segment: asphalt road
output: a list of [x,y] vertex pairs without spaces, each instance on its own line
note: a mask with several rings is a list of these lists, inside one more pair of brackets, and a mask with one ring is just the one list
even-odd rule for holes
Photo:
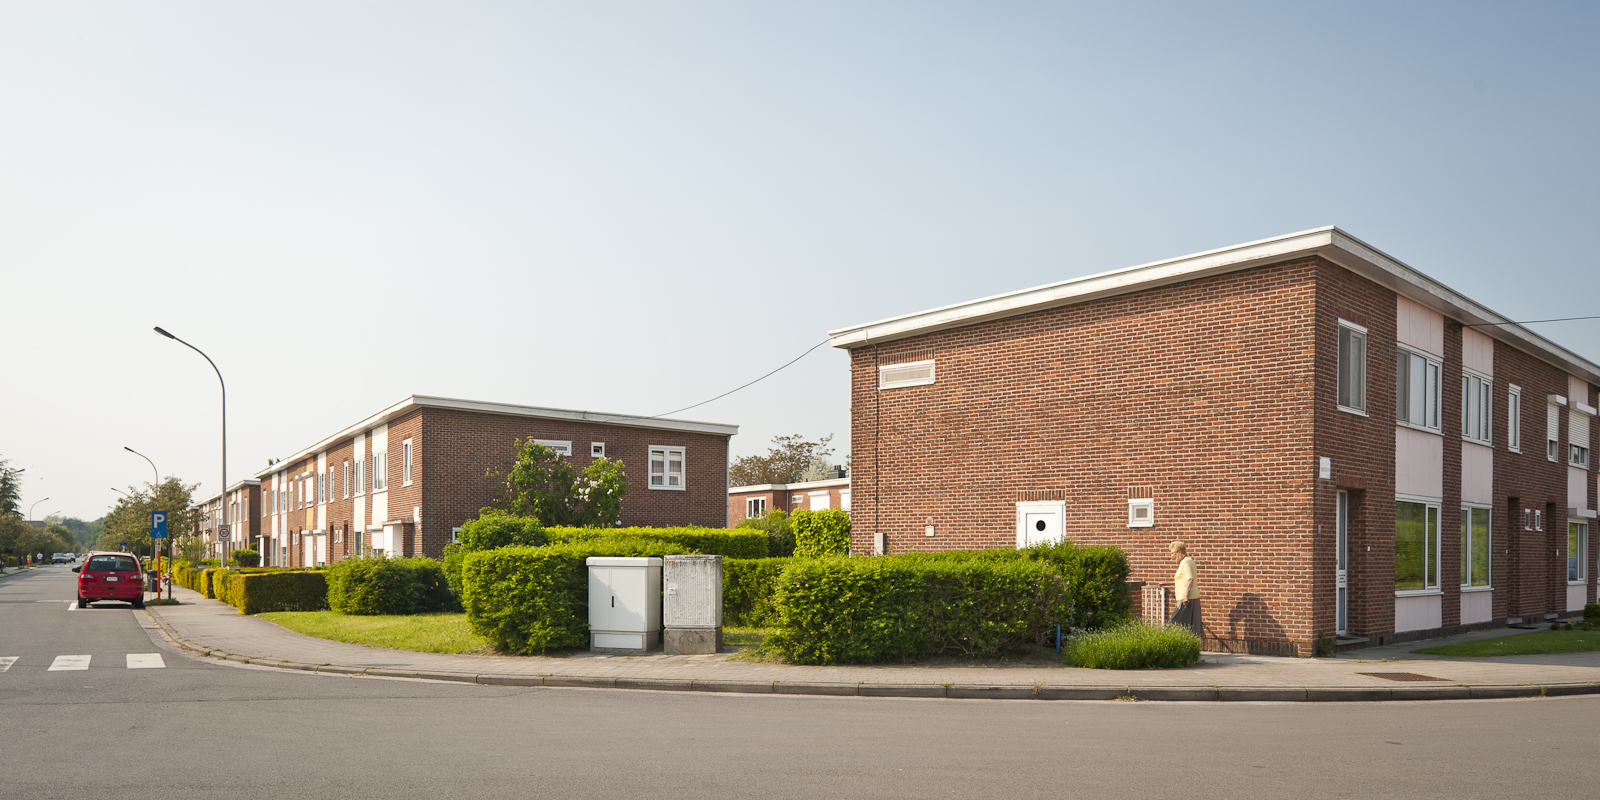
[[[171,797],[237,798],[902,797],[1284,798],[1573,796],[1593,783],[1590,748],[1600,730],[1600,697],[1371,704],[1175,704],[842,698],[500,687],[295,673],[193,660],[146,631],[126,605],[71,611],[74,576],[63,566],[0,579],[0,659],[18,659],[0,675],[0,798]],[[49,670],[61,655],[91,656],[85,670]],[[165,667],[129,669],[127,655],[159,654]]]

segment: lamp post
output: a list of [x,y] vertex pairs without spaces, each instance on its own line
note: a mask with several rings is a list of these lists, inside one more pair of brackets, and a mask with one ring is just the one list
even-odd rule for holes
[[[157,326],[153,330],[160,335],[178,342],[203,356],[212,367],[218,378],[221,389],[221,467],[219,491],[225,502],[227,488],[226,475],[226,390],[225,383],[217,366],[205,353],[192,345]],[[169,600],[171,591],[170,586],[171,576],[169,572]]]
[[[123,448],[129,452],[137,455],[147,461],[151,466],[155,477],[155,481],[152,485],[152,507],[154,505],[158,496],[160,483],[159,471],[152,459],[145,455],[126,446]],[[156,543],[152,542],[152,556],[158,556],[158,552],[156,548]],[[157,592],[159,601],[159,586],[158,584]],[[158,560],[157,569],[159,570],[160,565]]]
[[46,497],[32,504],[29,509],[28,518],[31,521],[33,518],[33,510],[38,504],[46,501],[51,498]]

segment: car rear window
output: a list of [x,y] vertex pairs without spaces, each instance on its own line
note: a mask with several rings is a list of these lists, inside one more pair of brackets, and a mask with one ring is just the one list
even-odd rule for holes
[[138,571],[137,565],[133,558],[126,556],[95,556],[90,559],[86,569],[90,571],[101,571],[134,572]]

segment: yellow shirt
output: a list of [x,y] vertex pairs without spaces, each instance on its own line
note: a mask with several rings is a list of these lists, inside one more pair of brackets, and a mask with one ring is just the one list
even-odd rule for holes
[[1197,582],[1197,574],[1195,565],[1192,557],[1185,556],[1180,563],[1174,576],[1175,596],[1178,601],[1199,599],[1200,595]]

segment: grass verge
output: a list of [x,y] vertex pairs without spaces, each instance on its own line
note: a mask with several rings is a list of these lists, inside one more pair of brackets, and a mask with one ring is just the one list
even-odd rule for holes
[[1537,631],[1475,641],[1425,648],[1413,651],[1420,654],[1466,657],[1484,657],[1514,655],[1529,655],[1595,651],[1600,649],[1600,631]]
[[1066,643],[1063,654],[1068,663],[1078,667],[1108,669],[1140,669],[1184,667],[1200,659],[1200,641],[1189,628],[1177,626],[1159,626],[1134,622],[1113,628],[1075,636]]
[[470,629],[464,612],[408,615],[382,615],[366,616],[346,615],[331,611],[311,611],[307,612],[270,612],[257,615],[285,628],[308,636],[361,645],[419,652],[469,654],[490,654],[495,652],[488,642]]

